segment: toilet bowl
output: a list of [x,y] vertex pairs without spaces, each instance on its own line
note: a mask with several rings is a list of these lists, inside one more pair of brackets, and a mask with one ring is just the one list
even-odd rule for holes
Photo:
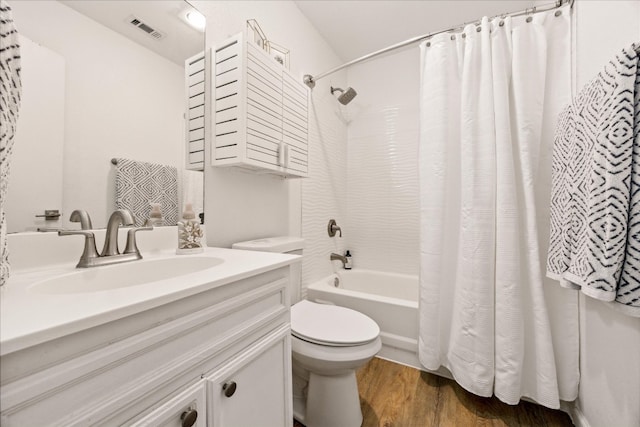
[[[360,427],[362,420],[356,376],[356,370],[373,358],[381,348],[380,330],[375,321],[363,314],[348,308],[302,300],[298,302],[300,286],[300,267],[292,268],[290,285],[291,305],[291,337],[293,376],[293,412],[296,419],[308,427]],[[233,244],[232,248],[237,249],[296,254],[302,254],[303,240],[295,237],[275,237]]]
[[293,414],[308,427],[361,426],[362,419],[355,371],[375,356],[381,348],[380,330],[376,322],[361,313],[347,308],[331,305],[325,305],[303,300],[294,305],[291,310],[292,344],[292,356],[294,368],[294,379],[303,383],[304,415],[299,407]]

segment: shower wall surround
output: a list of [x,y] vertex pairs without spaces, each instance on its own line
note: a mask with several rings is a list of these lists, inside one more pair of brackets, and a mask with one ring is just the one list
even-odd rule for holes
[[398,273],[419,274],[419,205],[417,157],[418,153],[419,111],[419,51],[415,46],[397,53],[353,66],[348,71],[348,83],[358,91],[358,95],[346,110],[350,121],[348,128],[347,181],[347,223],[344,229],[348,247],[352,251],[356,267]]
[[[320,133],[318,137],[320,144],[312,146],[309,178],[302,183],[303,192],[302,217],[303,236],[306,240],[303,267],[303,287],[330,274],[341,267],[339,263],[331,264],[328,259],[330,252],[342,253],[346,248],[352,252],[355,267],[390,272],[417,274],[419,269],[418,258],[419,245],[417,156],[418,138],[418,111],[419,51],[410,49],[396,54],[367,62],[349,68],[347,81],[337,74],[318,82],[311,99],[317,114],[310,113],[310,120],[315,121]],[[321,85],[330,83],[340,87],[353,86],[359,95],[347,106],[343,106]],[[343,237],[328,238],[326,224],[330,218],[334,218],[343,231]]]
[[[310,140],[315,142],[310,145],[310,163],[309,178],[302,181],[302,235],[305,239],[301,297],[306,297],[306,286],[315,281],[331,274],[335,265],[328,259],[331,252],[342,253],[345,249],[345,242],[349,240],[350,229],[345,226],[347,219],[346,209],[348,196],[347,167],[347,127],[345,121],[345,110],[331,94],[327,80],[317,84],[310,99],[310,107],[309,120],[311,129]],[[343,237],[328,237],[327,224],[332,217],[343,230]],[[332,76],[334,82],[347,80],[342,72],[342,80],[340,74]]]

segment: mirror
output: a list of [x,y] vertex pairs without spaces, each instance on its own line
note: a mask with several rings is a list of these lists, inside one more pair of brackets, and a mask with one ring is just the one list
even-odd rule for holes
[[[184,61],[205,51],[204,28],[197,29],[188,24],[186,16],[198,11],[184,1],[9,1],[21,41],[23,95],[15,142],[6,204],[8,232],[16,232],[40,229],[79,228],[67,220],[74,209],[83,209],[90,213],[94,228],[105,227],[110,214],[116,207],[116,167],[110,160],[118,158],[175,167],[177,200],[176,212],[182,212],[184,202],[192,202],[197,215],[202,212],[203,202],[202,175],[203,151],[189,152],[187,115],[190,85]],[[47,220],[42,216],[46,210],[58,210],[62,216]],[[134,201],[149,209],[150,200],[138,200]],[[204,134],[204,119],[202,115],[199,133]],[[134,178],[134,185],[146,186]],[[199,156],[200,163],[192,163]]]

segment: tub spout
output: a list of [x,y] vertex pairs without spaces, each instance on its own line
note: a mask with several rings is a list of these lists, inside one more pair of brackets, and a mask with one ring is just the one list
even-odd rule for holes
[[347,258],[345,256],[334,253],[331,253],[330,255],[330,259],[331,261],[338,260],[342,262],[343,268],[344,268],[347,262]]

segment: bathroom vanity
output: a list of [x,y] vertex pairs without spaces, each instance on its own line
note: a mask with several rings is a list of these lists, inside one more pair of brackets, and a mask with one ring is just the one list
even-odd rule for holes
[[[180,256],[161,251],[131,263],[80,270],[66,264],[42,270],[26,270],[14,275],[6,286],[1,288],[0,361],[1,376],[0,393],[1,422],[2,426],[47,425],[73,426],[77,425],[276,426],[290,425],[292,418],[289,294],[288,285],[291,265],[300,261],[297,256],[212,248],[207,248],[203,254]],[[151,271],[165,268],[176,272],[173,277],[158,280]],[[121,270],[128,275],[120,284],[109,285]],[[73,282],[79,273],[88,288],[80,290]],[[141,275],[127,270],[125,266],[145,272]],[[181,272],[182,259],[190,272]]]

